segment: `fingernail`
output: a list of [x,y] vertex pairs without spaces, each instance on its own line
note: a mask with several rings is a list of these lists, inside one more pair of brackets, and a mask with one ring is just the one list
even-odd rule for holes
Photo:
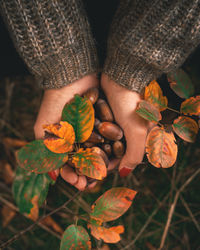
[[133,164],[131,168],[127,167],[120,168],[122,169],[119,171],[120,177],[125,177],[129,175],[129,173],[133,171],[138,165],[139,164],[134,164],[134,166]]
[[128,175],[132,170],[132,168],[123,167],[119,172],[120,176],[120,177],[124,177],[128,176]]

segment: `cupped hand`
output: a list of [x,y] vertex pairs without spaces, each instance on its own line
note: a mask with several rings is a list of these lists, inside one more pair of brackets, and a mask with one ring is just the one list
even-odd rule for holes
[[145,148],[145,143],[148,132],[152,124],[140,117],[136,112],[136,108],[138,103],[141,99],[141,95],[136,92],[130,90],[120,85],[109,79],[108,75],[102,74],[101,81],[101,86],[108,100],[110,106],[113,112],[115,119],[119,126],[123,129],[126,141],[126,150],[125,154],[120,163],[119,168],[120,176],[126,176],[134,169],[135,169],[138,164],[142,162],[144,154]]
[[[77,94],[81,95],[89,89],[93,87],[98,87],[99,83],[96,74],[91,74],[84,77],[70,84],[59,89],[51,89],[45,90],[41,105],[39,111],[34,128],[35,138],[40,139],[44,137],[44,132],[43,125],[46,124],[58,123],[61,119],[62,110],[65,104],[73,99],[74,95]],[[80,190],[84,190],[87,185],[87,181],[85,176],[77,175],[75,171],[71,167],[66,165],[60,172],[63,179],[73,185]],[[56,170],[56,175],[59,175],[59,170]],[[90,186],[91,187],[95,185],[93,182]]]

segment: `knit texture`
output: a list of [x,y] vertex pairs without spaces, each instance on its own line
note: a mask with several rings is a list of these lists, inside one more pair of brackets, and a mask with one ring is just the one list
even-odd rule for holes
[[[162,74],[172,71],[181,66],[181,65],[192,51],[200,42],[200,0],[121,0],[120,4],[113,21],[109,36],[107,52],[107,56],[104,67],[103,72],[116,82],[129,89],[140,92],[145,85]],[[59,88],[84,76],[98,71],[97,56],[95,46],[81,0],[0,0],[0,9],[5,21],[7,24],[17,49],[31,71],[40,81],[42,88]]]
[[38,80],[42,88],[59,88],[75,81],[88,74],[93,73],[98,71],[98,63],[95,45],[91,33],[88,21],[81,1],[77,0],[27,0],[0,0],[1,13],[7,25],[16,48],[30,70]]
[[140,92],[145,85],[154,79],[158,78],[162,73],[166,73],[173,71],[181,66],[188,56],[200,42],[200,0],[151,0],[121,0],[120,5],[113,21],[110,32],[107,51],[107,57],[103,71],[111,79],[125,87],[135,91]]

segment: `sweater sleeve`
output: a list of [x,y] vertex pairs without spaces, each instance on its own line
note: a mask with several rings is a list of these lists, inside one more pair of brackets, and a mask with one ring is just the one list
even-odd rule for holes
[[198,0],[146,0],[121,0],[120,4],[113,21],[110,32],[108,41],[107,56],[104,67],[103,72],[108,75],[110,79],[133,91],[140,92],[145,85],[154,79],[158,78],[163,73],[167,73],[176,69],[181,66],[188,56],[200,42],[200,1]]
[[42,88],[59,88],[75,81],[88,74],[93,73],[98,71],[98,63],[96,50],[86,15],[83,8],[81,0],[33,0],[29,1],[25,0],[0,0],[0,10],[5,22],[7,25],[16,48],[30,70],[38,80]]

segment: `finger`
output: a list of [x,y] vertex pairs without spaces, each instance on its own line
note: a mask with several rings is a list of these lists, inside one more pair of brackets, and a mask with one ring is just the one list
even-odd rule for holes
[[[126,128],[125,134],[127,145],[126,153],[125,154],[120,163],[119,170],[120,176],[123,177],[127,176],[131,171],[136,168],[136,167],[143,159],[145,149],[145,145],[148,128],[148,127],[141,129],[141,127],[137,129],[137,127],[132,127],[127,129]],[[134,130],[134,134],[133,132]]]
[[95,181],[93,182],[87,186],[89,187],[87,188],[91,189],[95,187],[97,183],[97,181]]
[[75,172],[70,166],[66,165],[65,165],[60,172],[61,177],[67,182],[73,185],[76,185],[74,184],[78,183],[78,176]]
[[77,182],[74,186],[81,191],[82,191],[86,188],[87,182],[87,180],[85,176],[82,175],[78,177],[78,181]]
[[114,169],[118,166],[119,166],[121,159],[115,158],[111,160],[110,160],[108,165],[108,169],[106,170],[111,171]]

